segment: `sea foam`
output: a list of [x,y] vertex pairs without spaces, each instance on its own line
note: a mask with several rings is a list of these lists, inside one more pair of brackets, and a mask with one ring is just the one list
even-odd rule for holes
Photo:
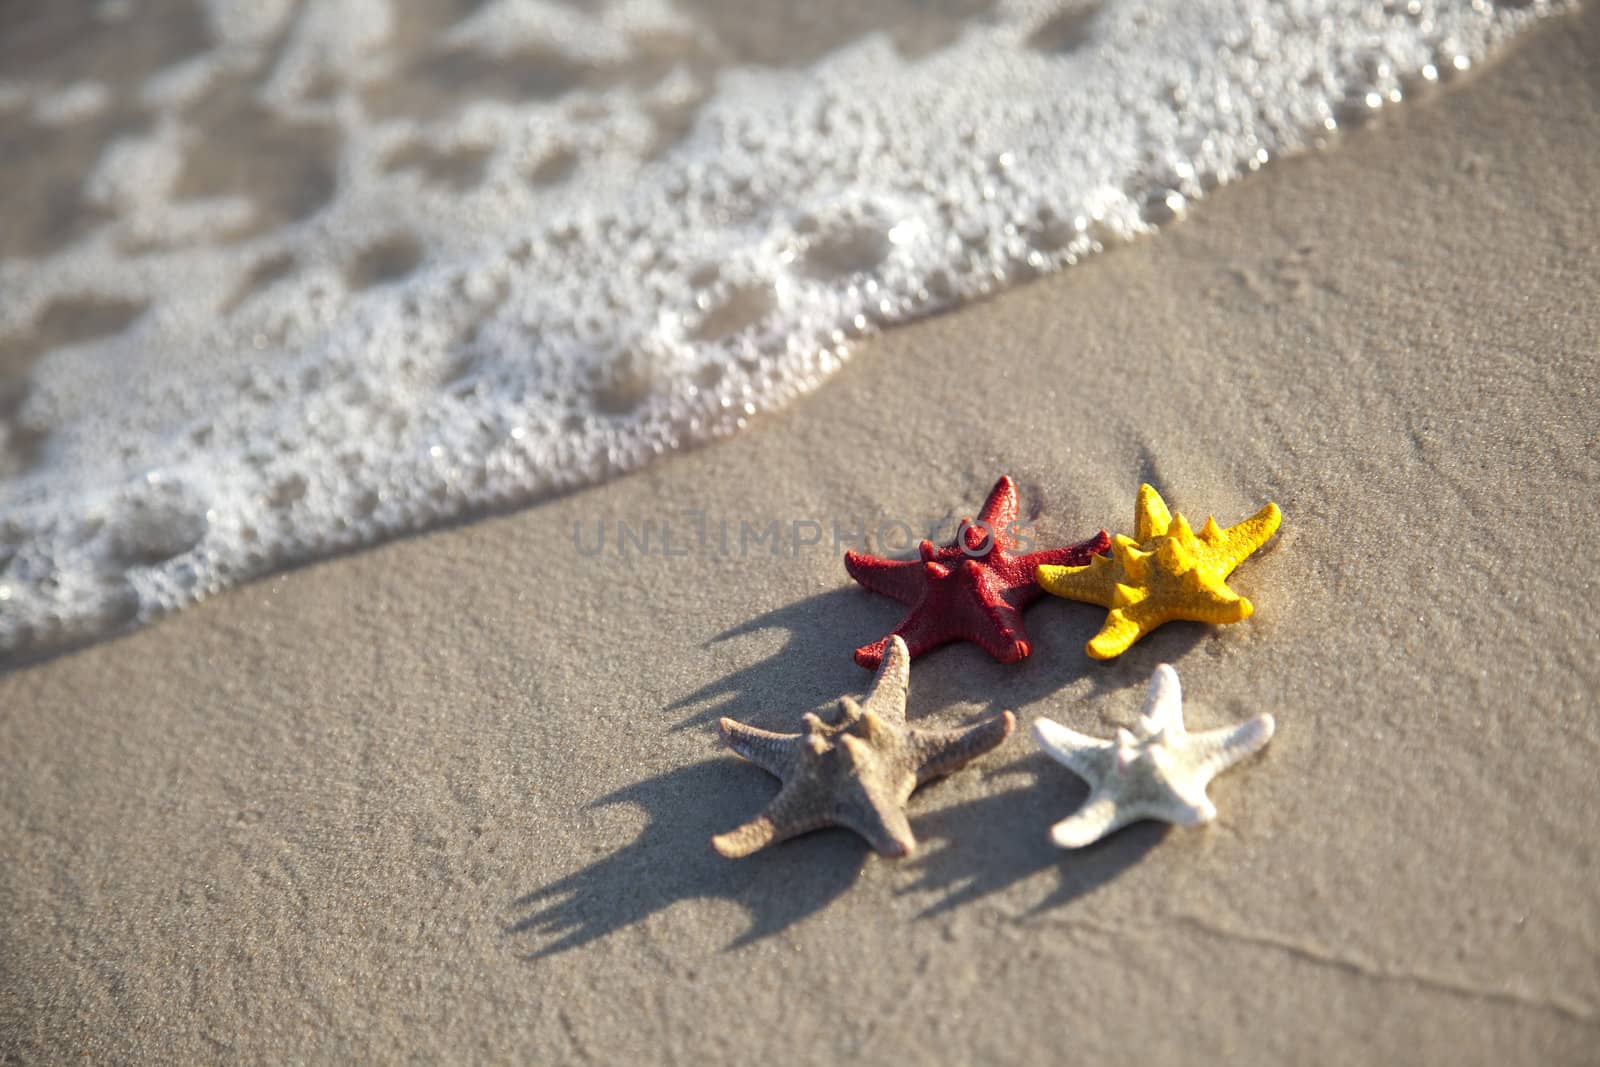
[[200,8],[103,2],[71,46],[98,59],[0,67],[0,117],[25,155],[0,162],[0,176],[53,206],[8,201],[0,260],[0,653],[41,650],[132,624],[276,567],[604,478],[783,406],[828,378],[856,338],[1061,267],[1179,217],[1210,188],[1328,139],[1338,128],[1470,66],[1556,5],[1418,0],[1133,0],[828,3],[620,0],[614,3],[210,0]]

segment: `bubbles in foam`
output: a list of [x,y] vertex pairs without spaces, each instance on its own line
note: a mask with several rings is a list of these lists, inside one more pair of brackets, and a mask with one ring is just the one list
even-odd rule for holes
[[144,23],[194,24],[188,5],[173,0],[85,26],[66,53],[6,71],[0,114],[30,150],[0,162],[0,182],[37,182],[44,167],[72,206],[72,225],[0,251],[0,652],[43,648],[124,626],[286,563],[629,470],[669,449],[731,431],[813,388],[838,367],[854,337],[1055,269],[1180,217],[1211,189],[1472,66],[1496,44],[1557,5],[1413,0],[1209,0],[1193,3],[1002,0],[944,5],[751,2],[720,23],[702,0],[619,0],[613,3],[205,0],[202,44],[167,47]]

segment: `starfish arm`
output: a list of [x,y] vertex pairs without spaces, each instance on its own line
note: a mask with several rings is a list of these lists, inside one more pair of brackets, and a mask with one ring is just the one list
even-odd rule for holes
[[854,661],[862,667],[874,670],[881,664],[884,652],[888,645],[889,637],[887,636],[874,642],[858,647],[853,654]]
[[1088,565],[1080,567],[1042,566],[1036,568],[1036,581],[1046,592],[1059,597],[1110,607],[1115,588],[1117,567],[1105,557],[1097,555]]
[[1189,585],[1176,608],[1176,614],[1183,618],[1206,623],[1222,625],[1238,622],[1253,615],[1253,606],[1249,600],[1238,595],[1221,580],[1209,583],[1199,579],[1199,571],[1190,571],[1184,576]]
[[1141,543],[1145,543],[1156,537],[1165,535],[1172,520],[1171,512],[1158,492],[1147,483],[1141,485],[1137,495],[1135,510],[1135,540]]
[[1206,795],[1204,784],[1197,781],[1186,781],[1172,786],[1168,795],[1150,799],[1139,805],[1138,817],[1155,819],[1183,827],[1194,827],[1214,820],[1218,811]]
[[986,525],[998,538],[1006,534],[1017,518],[1019,509],[1016,485],[1013,479],[1003,474],[993,487],[976,520]]
[[1227,562],[1223,575],[1227,575],[1240,563],[1264,545],[1278,529],[1281,523],[1282,513],[1276,504],[1270,502],[1253,516],[1222,531],[1220,550]]
[[1151,617],[1151,612],[1137,610],[1150,602],[1146,601],[1123,608],[1114,608],[1109,611],[1101,628],[1086,645],[1086,652],[1092,659],[1107,660],[1120,655],[1133,645],[1142,636],[1160,624]]
[[892,858],[904,857],[914,850],[917,842],[910,828],[908,818],[901,804],[892,798],[869,791],[861,803],[843,808],[835,816],[837,823],[860,835],[881,855]]
[[869,693],[861,705],[889,722],[900,724],[905,723],[905,709],[908,691],[910,656],[907,644],[898,634],[891,634],[882,642],[881,659]]
[[719,723],[725,742],[738,756],[783,779],[793,766],[795,747],[800,735],[774,733],[746,725],[730,718],[723,717]]
[[1051,758],[1063,765],[1092,786],[1097,786],[1104,778],[1107,758],[1113,747],[1112,743],[1080,733],[1046,718],[1037,718],[1032,725],[1032,733],[1041,750]]
[[867,590],[887,596],[904,604],[915,604],[922,598],[926,585],[923,560],[888,560],[847,550],[845,556],[845,567],[850,576]]
[[1021,612],[1003,601],[984,601],[979,599],[974,606],[987,623],[976,630],[971,638],[1000,663],[1015,663],[1026,657],[1031,651],[1031,644],[1025,631]]
[[903,640],[911,657],[957,639],[945,617],[918,610],[914,610],[890,635],[856,649],[854,659],[860,666],[875,670],[879,667],[891,640],[897,638]]
[[1275,731],[1275,720],[1270,714],[1264,714],[1237,725],[1188,735],[1189,751],[1204,782],[1239,762],[1258,752],[1268,744]]
[[777,828],[770,817],[763,814],[730,831],[712,837],[711,842],[715,851],[724,857],[732,859],[747,856],[779,840]]
[[1037,551],[1015,557],[1027,575],[1034,576],[1039,566],[1064,567],[1087,566],[1095,556],[1109,550],[1112,540],[1106,530],[1100,530],[1095,536],[1073,545]]
[[1181,685],[1176,671],[1170,664],[1158,664],[1153,671],[1141,713],[1141,729],[1145,736],[1152,736],[1175,726],[1180,733],[1183,729]]
[[1107,793],[1095,791],[1077,811],[1051,828],[1051,839],[1059,848],[1076,849],[1090,845],[1130,822],[1135,821],[1136,817]]
[[1002,744],[1015,728],[1015,716],[1008,710],[974,724],[953,730],[925,730],[915,729],[908,731],[912,755],[916,765],[916,784],[920,785],[948,774]]
[[758,816],[730,831],[714,836],[711,842],[717,852],[727,858],[741,858],[773,844],[826,825],[828,820],[820,814],[813,798],[802,795],[801,790],[786,784],[774,799]]

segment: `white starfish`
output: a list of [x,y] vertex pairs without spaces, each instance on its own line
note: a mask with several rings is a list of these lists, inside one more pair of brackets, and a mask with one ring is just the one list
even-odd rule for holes
[[1234,726],[1190,734],[1183,724],[1181,689],[1177,673],[1170,665],[1160,664],[1153,673],[1136,731],[1119,728],[1114,742],[1083,735],[1043,717],[1033,721],[1033,733],[1043,751],[1089,783],[1092,791],[1079,810],[1052,828],[1052,840],[1061,848],[1081,848],[1139,819],[1156,819],[1187,826],[1210,822],[1217,813],[1205,790],[1212,777],[1263,748],[1274,734],[1274,717],[1264,714]]

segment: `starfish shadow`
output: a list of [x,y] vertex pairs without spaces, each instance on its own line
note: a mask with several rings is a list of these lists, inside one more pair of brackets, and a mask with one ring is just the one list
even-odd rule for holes
[[1156,487],[1158,491],[1169,484],[1162,474],[1160,463],[1154,448],[1148,440],[1143,440],[1138,447],[1138,476],[1140,484],[1146,484]]
[[932,651],[914,661],[911,701],[914,713],[940,710],[961,702],[976,702],[984,715],[1009,709],[1018,713],[1020,729],[1038,714],[1051,714],[1051,697],[1063,688],[1087,679],[1092,700],[1127,689],[1142,691],[1156,663],[1178,663],[1207,637],[1208,628],[1198,624],[1171,624],[1159,630],[1116,659],[1105,663],[1088,658],[1083,647],[1099,628],[1106,614],[1102,608],[1046,597],[1028,609],[1026,620],[1034,651],[1017,664],[1000,664],[971,643],[954,645]]
[[509,906],[516,916],[504,929],[508,936],[539,941],[526,958],[545,958],[588,943],[642,921],[682,900],[723,899],[739,903],[751,916],[750,926],[726,947],[735,948],[758,941],[818,911],[853,885],[870,854],[864,843],[844,830],[826,830],[804,835],[756,857],[734,861],[716,855],[709,844],[711,836],[739,824],[738,812],[756,813],[772,794],[772,776],[730,757],[696,763],[635,784],[595,801],[595,806],[630,803],[643,809],[651,820],[633,842],[582,869],[521,896]]
[[921,912],[922,919],[944,914],[1051,868],[1060,872],[1057,887],[1029,911],[1033,914],[1069,903],[1096,890],[1142,860],[1166,836],[1167,825],[1149,822],[1136,823],[1086,848],[1068,851],[1056,848],[1049,840],[1049,827],[1077,809],[1090,792],[1087,784],[1037,752],[986,775],[991,782],[1007,779],[1029,779],[1026,785],[992,790],[976,800],[921,815],[916,827],[924,843],[920,856],[911,861],[920,877],[903,892],[914,894],[939,893],[943,896]]
[[851,657],[855,647],[889,631],[904,613],[903,606],[851,586],[843,586],[773,610],[717,634],[708,646],[769,629],[783,629],[788,635],[783,646],[767,658],[739,668],[667,705],[674,712],[709,703],[675,725],[676,730],[712,723],[724,715],[764,728],[787,730],[795,728],[800,713],[834,703],[841,695],[862,693],[870,685],[873,673],[856,665]]
[[[855,647],[889,632],[905,614],[904,606],[850,585],[780,607],[716,635],[711,645],[776,627],[789,633],[784,645],[765,659],[742,666],[667,705],[670,712],[699,707],[673,727],[678,730],[711,724],[724,715],[764,728],[792,732],[803,711],[830,708],[841,695],[858,695],[868,687],[873,676],[850,658]],[[1038,705],[1035,712],[1048,714],[1048,696],[1084,677],[1091,681],[1093,697],[1132,688],[1142,692],[1156,663],[1179,663],[1215,629],[1197,623],[1171,623],[1152,633],[1119,658],[1107,663],[1090,660],[1083,647],[1104,621],[1105,609],[1046,596],[1027,610],[1026,619],[1034,652],[1018,664],[1000,664],[973,643],[958,642],[925,653],[914,660],[908,711],[911,720],[962,703],[977,703],[983,716]]]

